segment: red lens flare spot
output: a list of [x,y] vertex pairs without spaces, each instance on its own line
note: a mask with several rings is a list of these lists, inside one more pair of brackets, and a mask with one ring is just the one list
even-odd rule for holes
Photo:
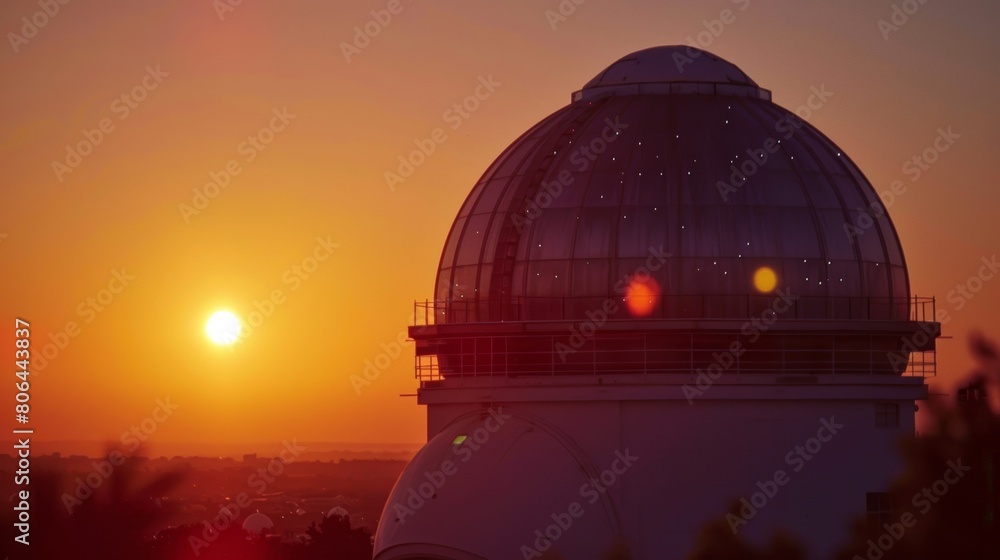
[[633,317],[646,317],[650,316],[660,301],[661,293],[658,283],[652,278],[648,276],[644,278],[633,277],[626,288],[625,295],[626,308]]

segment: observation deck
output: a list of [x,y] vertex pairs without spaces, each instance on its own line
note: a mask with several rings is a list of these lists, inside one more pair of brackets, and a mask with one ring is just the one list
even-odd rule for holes
[[[578,375],[597,376],[620,374],[697,374],[700,370],[732,375],[822,376],[827,375],[898,375],[930,378],[936,375],[935,339],[940,335],[940,324],[935,321],[936,303],[934,297],[910,297],[908,302],[888,301],[884,298],[786,298],[774,295],[663,297],[650,316],[639,320],[628,314],[624,300],[593,301],[589,298],[522,298],[513,302],[509,321],[475,322],[473,312],[462,302],[415,302],[415,322],[408,332],[416,344],[415,372],[423,388],[445,379]],[[813,305],[834,308],[833,319],[816,320]],[[894,320],[890,312],[907,302],[910,312],[907,321]],[[525,320],[536,310],[543,310],[547,320]]]

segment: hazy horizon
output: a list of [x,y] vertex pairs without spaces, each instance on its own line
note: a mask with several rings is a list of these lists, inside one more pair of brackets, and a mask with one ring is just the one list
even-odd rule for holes
[[[247,454],[256,454],[260,457],[275,457],[284,447],[284,441],[260,441],[237,443],[203,443],[193,442],[155,443],[138,448],[135,455],[153,458],[166,457],[229,457],[240,459]],[[381,443],[377,442],[321,442],[295,441],[296,445],[306,448],[302,451],[306,457],[318,455],[340,455],[411,456],[422,446],[424,442]],[[122,445],[120,441],[100,440],[45,440],[32,438],[33,452],[39,455],[50,455],[58,452],[61,456],[81,455],[88,457],[105,457],[110,450],[127,451],[129,446]],[[0,446],[9,450],[16,440],[0,440]]]

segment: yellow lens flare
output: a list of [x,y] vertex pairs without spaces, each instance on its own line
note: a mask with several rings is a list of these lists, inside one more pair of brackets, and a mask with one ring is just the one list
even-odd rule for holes
[[757,269],[754,274],[753,279],[754,286],[760,293],[769,293],[773,291],[777,284],[777,276],[774,270],[765,266]]
[[214,343],[220,345],[229,345],[234,344],[238,340],[242,327],[240,319],[234,313],[227,311],[217,311],[208,320],[205,327],[205,331],[209,339]]

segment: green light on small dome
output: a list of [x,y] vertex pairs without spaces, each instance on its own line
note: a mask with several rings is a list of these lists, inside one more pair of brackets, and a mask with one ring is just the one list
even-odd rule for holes
[[468,437],[469,436],[462,434],[464,435],[458,435],[453,441],[453,445],[460,445],[466,441]]

